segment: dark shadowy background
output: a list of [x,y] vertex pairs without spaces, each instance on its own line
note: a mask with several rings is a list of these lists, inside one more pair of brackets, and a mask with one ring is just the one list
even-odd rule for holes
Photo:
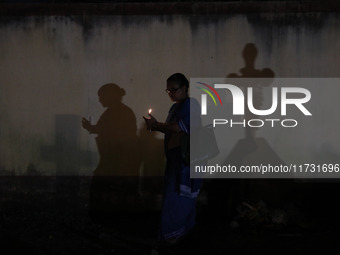
[[[175,72],[182,72],[188,77],[226,77],[231,74],[241,76],[245,66],[243,48],[251,42],[258,51],[253,67],[257,70],[269,69],[278,77],[338,77],[340,60],[339,14],[340,4],[336,1],[194,1],[150,2],[144,1],[1,1],[0,10],[0,243],[3,250],[9,250],[15,254],[31,252],[37,254],[149,254],[156,241],[161,199],[164,161],[162,137],[146,131],[141,118],[151,108],[160,120],[164,120],[171,103],[164,92],[166,77]],[[338,195],[340,191],[338,180],[303,179],[271,180],[218,180],[205,180],[197,206],[198,211],[197,226],[184,243],[172,250],[169,254],[282,254],[315,253],[330,254],[339,248],[339,216]],[[125,89],[123,103],[132,110],[136,117],[135,130],[135,147],[125,161],[138,165],[138,173],[131,176],[105,176],[106,189],[102,193],[104,207],[97,211],[90,211],[93,174],[99,160],[94,137],[81,129],[81,116],[91,117],[94,124],[104,110],[98,103],[97,91],[102,85],[112,82]],[[291,149],[297,152],[304,148],[310,156],[317,152],[337,163],[340,148],[336,142],[338,127],[331,126],[327,135],[311,137],[314,147],[301,144]]]

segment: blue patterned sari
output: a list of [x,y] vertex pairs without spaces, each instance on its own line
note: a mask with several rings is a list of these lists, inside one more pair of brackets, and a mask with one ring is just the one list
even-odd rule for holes
[[[163,240],[171,238],[179,238],[184,235],[194,226],[196,213],[195,206],[201,183],[201,179],[190,179],[190,166],[185,164],[183,159],[181,146],[177,143],[178,146],[170,147],[171,139],[176,141],[176,136],[185,135],[190,135],[190,125],[200,127],[201,125],[199,106],[196,100],[188,97],[184,102],[174,104],[171,108],[166,121],[167,123],[175,121],[177,122],[182,132],[180,134],[168,133],[165,134],[165,153],[167,161],[165,172],[165,188],[164,192],[161,217],[160,240]],[[195,107],[195,111],[192,109],[190,117],[190,106]]]

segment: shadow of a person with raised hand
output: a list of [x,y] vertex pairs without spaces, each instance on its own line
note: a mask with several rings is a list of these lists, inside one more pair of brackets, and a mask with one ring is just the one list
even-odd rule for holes
[[96,141],[100,157],[98,166],[94,171],[90,189],[89,213],[92,219],[98,221],[109,221],[113,219],[113,213],[124,213],[128,211],[133,211],[139,199],[138,192],[139,170],[140,161],[138,147],[138,140],[136,134],[137,128],[135,115],[129,107],[122,103],[122,98],[125,94],[125,90],[114,84],[105,84],[98,91],[99,101],[102,105],[106,109],[96,124],[91,124],[91,121],[84,118],[82,120],[82,126],[92,134],[97,134]]

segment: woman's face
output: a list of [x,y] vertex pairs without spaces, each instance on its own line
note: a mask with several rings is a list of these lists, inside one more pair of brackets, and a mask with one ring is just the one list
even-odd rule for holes
[[177,102],[181,101],[188,97],[187,92],[187,88],[184,86],[180,87],[177,83],[173,82],[167,82],[167,87],[166,92],[167,92],[169,96],[172,101]]

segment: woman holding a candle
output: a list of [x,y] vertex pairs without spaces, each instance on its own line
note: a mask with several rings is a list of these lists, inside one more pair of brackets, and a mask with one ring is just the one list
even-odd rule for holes
[[190,179],[190,166],[185,160],[182,142],[183,138],[188,138],[191,130],[201,127],[200,109],[197,101],[188,97],[189,82],[183,74],[179,73],[175,73],[168,78],[166,92],[174,103],[170,109],[167,119],[164,123],[158,122],[150,113],[148,118],[144,117],[149,131],[158,131],[166,134],[164,139],[165,145],[166,164],[165,173],[165,183],[161,217],[161,223],[159,236],[159,240],[167,244],[174,244],[190,230],[195,225],[195,209],[196,199],[199,192],[201,181],[197,179]]

